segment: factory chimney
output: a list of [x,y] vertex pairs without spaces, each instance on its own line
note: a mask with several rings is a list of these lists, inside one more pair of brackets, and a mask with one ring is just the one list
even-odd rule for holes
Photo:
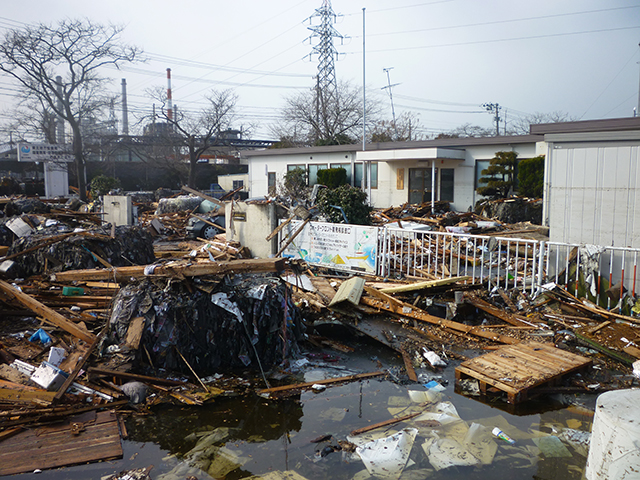
[[171,70],[172,69],[168,68],[166,69],[167,73],[167,117],[170,122],[173,118],[172,96],[171,87]]
[[128,122],[128,113],[127,100],[126,83],[126,79],[123,78],[121,84],[122,108],[122,135],[129,135]]

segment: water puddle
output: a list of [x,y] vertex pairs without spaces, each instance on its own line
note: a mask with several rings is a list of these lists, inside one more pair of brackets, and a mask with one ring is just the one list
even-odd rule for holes
[[[225,478],[231,480],[259,475],[271,480],[284,479],[299,480],[391,478],[412,479],[503,479],[524,478],[568,480],[580,478],[586,461],[588,433],[591,429],[591,412],[596,397],[550,397],[527,404],[515,411],[501,401],[491,405],[453,392],[455,362],[451,362],[438,380],[445,389],[427,390],[421,385],[400,385],[387,379],[372,379],[300,394],[287,399],[271,400],[255,396],[223,398],[203,407],[157,407],[149,414],[132,414],[126,421],[129,439],[124,441],[124,459],[43,472],[36,478],[53,480],[98,479],[123,470],[154,465],[150,478],[164,480]],[[328,374],[343,376],[346,369],[373,371],[383,368],[400,369],[402,359],[378,345],[356,344],[356,354],[340,355],[337,362],[326,362],[321,355],[310,359],[316,366],[306,371],[306,380],[318,379]],[[405,422],[356,435],[351,432],[394,417],[420,413]],[[504,432],[505,440],[492,434],[494,427]],[[354,450],[356,446],[363,457],[371,460],[367,465]],[[13,478],[35,478],[37,474],[24,474]]]

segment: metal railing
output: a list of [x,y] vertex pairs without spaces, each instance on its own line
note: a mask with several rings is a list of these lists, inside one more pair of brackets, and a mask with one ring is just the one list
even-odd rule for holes
[[441,232],[420,231],[387,227],[382,230],[380,251],[381,255],[379,275],[384,277],[403,276],[446,278],[456,276],[470,276],[474,282],[490,279],[494,285],[499,285],[506,289],[517,287],[534,291],[539,283],[538,277],[540,273],[538,267],[540,242],[532,240]]

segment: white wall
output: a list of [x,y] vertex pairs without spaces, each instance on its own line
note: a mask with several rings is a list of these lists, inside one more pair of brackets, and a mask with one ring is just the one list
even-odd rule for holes
[[[434,152],[442,156],[442,151],[449,151],[445,156],[455,156],[456,151],[464,152],[460,159],[445,158],[435,160],[437,169],[448,168],[454,168],[454,198],[452,209],[458,211],[465,211],[479,199],[474,189],[476,159],[488,160],[494,157],[496,152],[516,150],[520,159],[533,157],[542,153],[536,143],[511,145],[506,143],[486,146],[467,146],[455,149],[430,147],[413,149],[383,150],[360,152],[305,153],[275,155],[250,155],[249,160],[249,197],[261,197],[268,194],[267,172],[276,172],[276,184],[281,183],[287,171],[287,165],[300,164],[306,165],[315,164],[350,163],[352,157],[359,162],[364,153],[368,160],[377,161],[378,169],[378,187],[371,190],[371,203],[378,208],[403,205],[409,198],[409,168],[430,168]],[[404,186],[402,190],[397,189],[397,173],[399,168],[404,168]]]
[[636,141],[635,145],[630,143],[572,144],[549,144],[545,165],[545,198],[543,218],[547,221],[550,228],[550,240],[571,243],[640,248],[640,170],[639,165],[640,147]]

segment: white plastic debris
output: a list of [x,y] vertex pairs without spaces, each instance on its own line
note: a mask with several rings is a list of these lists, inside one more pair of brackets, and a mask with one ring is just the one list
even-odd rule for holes
[[239,322],[243,322],[243,316],[242,312],[236,303],[229,300],[227,294],[223,292],[212,294],[211,299],[212,303],[235,315],[239,321]]
[[59,367],[62,362],[66,356],[66,351],[64,348],[56,347],[51,347],[49,351],[48,358],[48,363],[57,367]]
[[468,449],[457,441],[451,438],[430,438],[421,446],[427,456],[430,463],[436,470],[440,470],[455,466],[475,466],[481,463]]
[[426,360],[433,366],[445,366],[448,364],[441,359],[439,355],[432,351],[428,351],[424,346],[423,349],[423,355]]
[[30,379],[43,388],[52,391],[57,390],[62,386],[66,379],[66,374],[56,367],[44,361],[34,372]]
[[377,478],[398,478],[406,466],[418,430],[413,428],[407,428],[391,436],[372,441],[357,447],[356,451],[362,460],[369,474]]
[[327,387],[325,385],[321,384],[313,384],[311,387],[312,390],[316,392],[321,392],[325,390],[326,390]]

